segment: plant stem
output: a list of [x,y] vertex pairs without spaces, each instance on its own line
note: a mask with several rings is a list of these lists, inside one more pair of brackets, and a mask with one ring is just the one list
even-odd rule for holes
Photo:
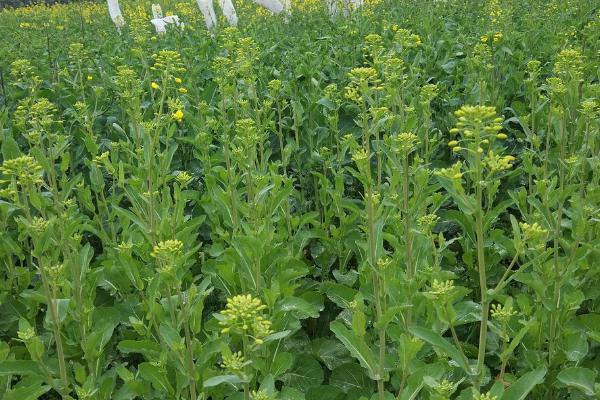
[[39,263],[39,269],[42,282],[47,299],[52,321],[53,334],[55,339],[59,365],[59,371],[61,379],[63,383],[63,388],[61,388],[61,393],[68,393],[69,383],[67,375],[64,351],[62,341],[61,332],[56,300],[48,282],[44,267]]
[[[409,204],[409,187],[410,179],[408,153],[405,153],[403,161],[403,213],[402,211],[404,222],[404,235],[406,242],[406,254],[407,272],[409,283],[409,294],[411,300],[414,280],[416,272],[413,257],[413,240],[411,230],[411,218]],[[410,309],[407,312],[407,327],[411,325],[412,317],[412,313]]]
[[560,272],[559,257],[561,231],[563,208],[563,201],[562,197],[564,193],[565,179],[564,163],[566,142],[564,114],[560,124],[560,135],[559,139],[560,143],[559,176],[559,202],[557,212],[557,218],[554,231],[553,255],[554,267],[553,300],[554,309],[550,316],[550,322],[549,359],[550,364],[552,360],[555,352],[556,333],[558,328],[558,323],[557,314],[559,310],[561,289],[560,285],[560,281],[562,277]]
[[[479,281],[481,296],[481,322],[479,336],[477,367],[476,388],[479,388],[482,383],[486,350],[488,313],[489,303],[487,291],[487,283],[485,257],[484,243],[483,214],[482,195],[483,197],[482,176],[482,165],[480,153],[475,152],[476,175],[474,184],[476,189],[476,201],[477,209],[475,214],[476,224],[476,239]],[[478,126],[475,134],[480,135],[482,129]],[[475,143],[479,143],[478,139]]]

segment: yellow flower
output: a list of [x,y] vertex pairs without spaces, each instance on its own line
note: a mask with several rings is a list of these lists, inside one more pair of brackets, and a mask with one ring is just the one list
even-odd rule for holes
[[151,88],[155,90],[159,89],[159,85],[155,82],[152,82],[151,84]]
[[503,133],[499,133],[495,136],[499,139],[502,140],[506,140],[508,136],[505,134]]
[[92,75],[88,75],[87,78],[88,81],[92,81],[93,80],[93,76]]
[[179,93],[184,94],[185,94],[189,91],[187,89],[182,87],[183,88],[180,88],[178,89]]
[[175,81],[177,84],[181,84],[182,83],[182,79],[178,77],[177,78],[176,76]]
[[184,114],[182,110],[177,110],[172,116],[175,121],[180,122],[183,120]]

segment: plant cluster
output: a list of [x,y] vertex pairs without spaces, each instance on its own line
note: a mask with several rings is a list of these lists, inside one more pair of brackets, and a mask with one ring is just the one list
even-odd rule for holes
[[591,399],[599,397],[600,293],[600,10],[594,0],[555,0],[465,1],[373,0],[347,18],[330,19],[322,0],[294,1],[292,16],[271,16],[255,6],[240,6],[240,26],[206,32],[201,15],[189,1],[170,0],[162,4],[166,12],[180,15],[186,27],[156,37],[149,22],[151,2],[130,0],[121,4],[127,24],[117,33],[102,3],[39,5],[1,10],[0,43],[0,399],[353,400],[438,400]]

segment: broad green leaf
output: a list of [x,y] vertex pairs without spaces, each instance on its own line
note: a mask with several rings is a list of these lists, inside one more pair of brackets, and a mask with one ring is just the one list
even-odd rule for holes
[[282,390],[280,394],[280,399],[283,400],[305,400],[305,396],[303,392],[301,390],[294,388],[286,386],[282,389]]
[[148,360],[152,360],[157,359],[160,354],[161,350],[161,346],[157,343],[149,340],[141,340],[137,341],[133,340],[125,340],[120,342],[117,346],[119,351],[126,354],[131,353],[139,353],[144,355]]
[[279,352],[273,359],[271,363],[270,373],[276,378],[284,373],[292,367],[293,363],[293,355],[288,352]]
[[280,301],[277,305],[278,311],[289,312],[294,312],[300,319],[313,318],[318,318],[321,310],[318,306],[307,301],[302,298],[296,297],[286,297]]
[[345,397],[345,393],[339,388],[335,386],[329,385],[323,385],[310,388],[306,391],[306,400],[321,400],[325,399],[330,400],[343,400]]
[[329,370],[333,370],[341,365],[353,361],[348,351],[344,345],[338,341],[332,338],[319,338],[311,342],[313,353]]
[[376,364],[373,353],[366,343],[363,338],[356,336],[352,331],[348,329],[339,321],[333,321],[330,325],[331,330],[350,352],[354,357],[358,359],[361,365],[367,370],[370,377],[376,380],[378,376],[376,372]]
[[244,382],[239,376],[235,375],[218,375],[220,376],[215,376],[205,380],[203,384],[204,388],[214,387],[226,383],[226,384],[235,385]]
[[562,370],[558,373],[557,378],[558,381],[569,387],[574,387],[589,396],[595,395],[595,384],[596,372],[588,368],[578,367],[571,367]]
[[369,388],[373,386],[373,381],[365,374],[363,369],[355,363],[349,363],[340,366],[333,370],[329,380],[330,384],[339,388],[345,392],[356,391],[370,393]]
[[566,356],[569,361],[578,362],[585,358],[588,353],[589,345],[588,347],[587,335],[578,331],[577,333],[571,334],[565,337],[562,344],[563,350]]
[[357,291],[345,285],[337,283],[331,282],[324,282],[321,287],[321,291],[333,302],[339,307],[344,308],[348,308],[350,304],[354,299],[356,295]]
[[523,375],[508,388],[500,400],[524,400],[532,389],[538,384],[542,383],[547,371],[544,366]]
[[422,327],[415,326],[408,329],[412,334],[430,344],[453,359],[465,372],[470,373],[471,369],[466,363],[459,351],[456,347],[445,339],[438,333],[432,330]]
[[8,392],[2,397],[2,400],[37,400],[41,396],[46,393],[51,389],[51,386],[45,385],[39,386],[41,384],[37,383],[26,387],[19,388]]
[[304,391],[309,388],[314,386],[318,386],[324,381],[324,372],[319,362],[312,357],[307,355],[299,355],[296,359],[294,367],[288,372],[281,376],[280,380],[284,382],[285,385],[303,390]]
[[38,365],[38,364],[33,361],[25,360],[7,360],[0,363],[0,376],[13,375],[43,375],[42,371]]
[[146,380],[150,382],[157,389],[167,393],[171,395],[175,392],[168,380],[165,370],[160,368],[153,364],[147,362],[139,365],[138,370],[141,376]]

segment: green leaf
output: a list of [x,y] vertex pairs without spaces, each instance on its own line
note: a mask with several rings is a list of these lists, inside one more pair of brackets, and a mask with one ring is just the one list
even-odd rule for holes
[[161,347],[158,343],[148,340],[141,340],[137,341],[133,340],[125,340],[120,342],[117,346],[119,351],[126,354],[131,353],[139,353],[144,355],[146,359],[151,360],[158,359],[161,351]]
[[466,194],[461,187],[455,187],[453,181],[447,178],[443,177],[438,177],[438,181],[451,196],[457,205],[460,210],[465,214],[470,216],[475,212],[476,208],[476,201],[474,197]]
[[325,338],[319,338],[311,342],[313,353],[329,370],[333,370],[341,365],[351,362],[352,359],[348,351],[344,345],[335,339]]
[[300,319],[311,318],[318,318],[321,309],[317,306],[301,298],[297,297],[286,297],[279,302],[277,306],[279,311],[288,312],[294,312]]
[[330,400],[343,400],[345,397],[345,393],[339,388],[335,386],[329,385],[323,385],[319,386],[310,388],[306,391],[306,400],[321,400],[325,399]]
[[527,395],[534,387],[542,382],[546,374],[547,370],[544,366],[523,375],[506,390],[504,394],[500,400],[522,400],[526,399]]
[[363,394],[370,394],[369,388],[373,385],[373,381],[365,374],[363,369],[355,363],[349,363],[340,366],[332,371],[329,381],[330,384],[339,388],[347,393],[351,391],[354,392],[366,392]]
[[174,392],[173,388],[168,381],[166,371],[153,364],[147,362],[139,365],[138,370],[140,374],[144,379],[148,381],[157,389],[172,395]]
[[312,357],[307,355],[299,355],[292,370],[283,375],[280,379],[285,385],[303,390],[304,391],[308,388],[321,385],[324,379],[324,373],[318,361]]
[[500,356],[500,360],[508,360],[508,359],[524,337],[528,331],[534,324],[536,322],[535,319],[532,319],[526,323],[512,340],[509,346],[504,350]]
[[265,343],[271,341],[280,340],[290,335],[291,331],[289,330],[283,330],[285,331],[276,332],[269,335],[268,335],[262,339]]
[[7,360],[0,363],[0,376],[13,375],[42,375],[42,372],[38,364],[33,361],[25,360]]
[[215,376],[205,380],[203,386],[204,388],[214,387],[225,383],[229,384],[233,386],[236,384],[243,383],[243,380],[239,376],[235,375],[218,375],[220,376]]
[[2,397],[2,400],[37,400],[41,396],[46,393],[51,389],[51,386],[45,385],[39,386],[41,384],[37,383],[26,387],[22,387],[8,392]]
[[587,337],[584,333],[578,332],[577,333],[571,334],[565,337],[563,341],[563,350],[566,356],[569,361],[578,362],[587,356],[589,347],[588,344]]
[[[56,307],[57,307],[59,323],[63,323],[67,315],[68,310],[70,301],[70,299],[56,299]],[[45,316],[44,325],[51,327],[52,325],[52,321],[50,309],[48,308],[47,312],[46,312]]]
[[357,291],[345,285],[337,283],[331,282],[324,282],[321,287],[321,291],[334,303],[339,307],[344,308],[348,308],[350,304],[354,299],[356,295]]
[[331,330],[350,352],[368,372],[371,379],[378,380],[378,375],[376,372],[376,364],[373,353],[366,343],[363,338],[356,336],[352,331],[348,329],[339,321],[333,321],[330,325]]
[[2,156],[3,160],[8,160],[18,158],[21,154],[18,143],[16,141],[11,135],[5,134],[3,139],[1,149],[2,147]]
[[457,348],[445,339],[438,333],[432,330],[422,327],[415,326],[408,329],[412,334],[430,344],[453,359],[463,370],[469,374],[471,373],[471,369],[465,362],[462,356]]
[[303,392],[297,389],[286,386],[282,389],[280,396],[280,400],[305,400],[305,396]]
[[286,352],[279,352],[273,359],[271,365],[270,372],[275,378],[281,375],[291,368],[293,363],[293,354]]
[[557,378],[558,381],[569,387],[574,387],[589,396],[595,395],[595,384],[596,372],[588,368],[576,367],[571,367],[562,370],[558,373]]

